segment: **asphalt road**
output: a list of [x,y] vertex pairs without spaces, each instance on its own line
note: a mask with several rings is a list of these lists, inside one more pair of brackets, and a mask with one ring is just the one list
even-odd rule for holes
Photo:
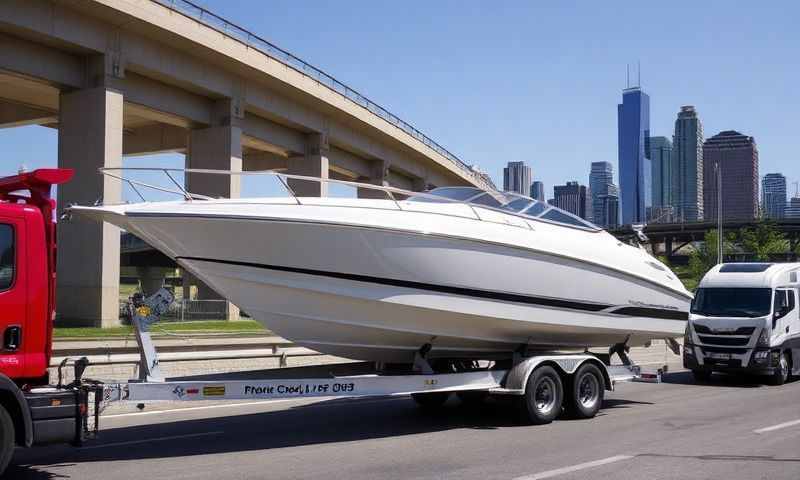
[[17,480],[34,479],[266,479],[328,478],[369,479],[383,478],[526,479],[554,478],[561,480],[608,478],[620,479],[800,479],[800,380],[780,387],[765,387],[756,382],[724,377],[709,385],[696,385],[685,371],[667,375],[663,384],[628,383],[608,395],[602,414],[591,420],[559,420],[548,426],[516,426],[503,402],[493,402],[474,410],[453,400],[442,413],[433,416],[420,413],[408,397],[394,398],[312,401],[304,400],[194,408],[162,412],[147,410],[140,414],[120,414],[104,417],[102,437],[81,449],[61,446],[18,451],[6,477]]

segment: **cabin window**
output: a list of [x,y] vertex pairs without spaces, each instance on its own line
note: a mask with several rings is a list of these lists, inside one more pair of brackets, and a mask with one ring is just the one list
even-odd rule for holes
[[15,269],[15,257],[14,230],[12,226],[7,224],[0,224],[0,291],[9,290],[13,284]]
[[501,206],[501,203],[491,195],[487,193],[484,194],[470,200],[470,203],[498,208]]

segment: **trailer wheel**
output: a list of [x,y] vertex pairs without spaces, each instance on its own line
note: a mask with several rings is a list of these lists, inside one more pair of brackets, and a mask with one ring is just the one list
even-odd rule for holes
[[411,395],[413,399],[420,408],[426,411],[434,411],[440,409],[449,398],[451,393],[449,392],[431,392],[429,393],[415,393]]
[[4,405],[0,405],[0,474],[1,476],[12,459],[15,447],[15,432],[12,420]]
[[521,421],[528,424],[547,424],[552,422],[561,412],[563,400],[563,386],[560,377],[554,368],[544,364],[533,371],[527,381],[524,395],[516,399]]
[[770,382],[773,386],[778,386],[782,385],[788,381],[789,375],[789,361],[786,352],[782,352],[778,365],[775,369]]
[[602,406],[604,395],[604,378],[601,371],[596,365],[589,363],[584,363],[570,378],[571,382],[568,384],[567,393],[567,404],[569,412],[574,418],[592,418],[597,414]]

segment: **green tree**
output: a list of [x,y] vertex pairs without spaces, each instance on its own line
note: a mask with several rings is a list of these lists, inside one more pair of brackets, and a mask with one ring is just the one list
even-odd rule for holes
[[[691,252],[689,260],[689,268],[691,275],[696,284],[711,268],[717,264],[718,240],[718,232],[715,228],[706,232],[703,242],[699,245]],[[735,234],[729,233],[723,241],[723,254],[728,254],[732,252],[734,248],[733,242],[735,238]]]
[[756,261],[768,261],[771,254],[786,253],[789,249],[789,243],[784,234],[778,230],[773,223],[764,222],[752,227],[743,228],[739,233],[739,241],[744,252],[753,254]]

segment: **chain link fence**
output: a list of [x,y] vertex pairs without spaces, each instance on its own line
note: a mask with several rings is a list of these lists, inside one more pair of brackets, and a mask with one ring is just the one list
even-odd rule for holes
[[[228,320],[228,302],[222,299],[202,300],[191,300],[183,299],[173,301],[168,310],[161,318],[161,322],[207,321],[212,320]],[[126,325],[130,323],[130,313],[127,308],[128,301],[120,301],[120,317]]]

